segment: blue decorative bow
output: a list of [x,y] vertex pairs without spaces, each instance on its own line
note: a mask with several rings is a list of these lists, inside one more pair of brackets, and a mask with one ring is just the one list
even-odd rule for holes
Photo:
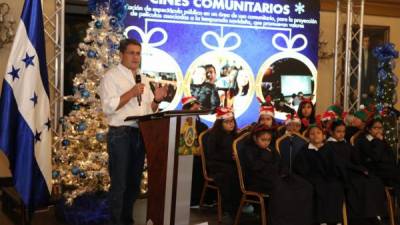
[[96,13],[99,8],[104,7],[109,7],[109,11],[110,9],[109,15],[113,16],[117,18],[118,22],[122,22],[125,17],[126,17],[127,13],[126,0],[88,0],[88,6],[89,12],[93,14]]
[[399,57],[399,53],[400,52],[396,51],[395,46],[393,43],[386,43],[388,44],[381,45],[376,47],[373,51],[373,55],[377,58],[380,63],[379,65],[382,65],[383,63],[387,63],[391,61],[392,59],[397,58]]

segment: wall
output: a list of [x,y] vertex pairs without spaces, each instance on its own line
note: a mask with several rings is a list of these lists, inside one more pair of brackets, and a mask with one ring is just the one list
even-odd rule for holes
[[[6,45],[2,48],[0,48],[0,94],[1,92],[4,74],[6,74],[6,67],[8,59],[9,53],[11,51],[12,43]],[[16,31],[18,21],[21,14],[22,9],[24,1],[7,0],[3,0],[2,2],[7,3],[10,7],[11,8],[9,13],[16,22],[16,24],[14,24],[14,28]],[[8,169],[9,164],[6,157],[2,151],[0,151],[0,177],[8,177],[12,175]]]
[[[9,14],[13,17],[16,22],[14,26],[15,30],[17,28],[19,20],[21,14],[24,1],[22,0],[2,0],[1,2],[7,3],[11,9]],[[0,49],[0,94],[1,92],[3,78],[6,73],[6,68],[9,54],[11,50],[12,44],[9,44],[4,47]],[[8,163],[6,158],[2,151],[0,151],[0,177],[6,177],[11,175],[8,169]],[[47,16],[52,15],[55,10],[55,0],[42,0],[43,10]],[[47,37],[45,37],[46,47],[46,56],[48,60],[54,57],[54,50],[51,43]],[[45,27],[49,29],[50,24],[46,24]]]
[[[317,107],[317,111],[321,112],[327,108],[332,103],[333,89],[333,58],[326,60],[320,60],[318,67],[318,74],[319,78],[318,80]],[[365,15],[364,20],[364,24],[369,25],[390,26],[390,42],[395,44],[398,50],[400,50],[400,33],[398,32],[400,29],[400,18],[390,17],[382,17]],[[328,42],[326,49],[334,49],[335,39],[335,26],[336,14],[333,12],[321,12],[320,17],[320,28],[323,32],[322,39]],[[398,66],[396,67],[394,73],[400,76],[400,61],[398,58],[396,62]],[[400,88],[397,88],[397,93],[400,98]],[[400,109],[400,105],[398,102],[396,107]]]
[[[318,78],[317,109],[320,112],[327,108],[332,103],[333,81],[333,59],[319,61],[318,69],[319,79]],[[400,49],[400,32],[396,32],[400,30],[400,18],[369,16],[365,16],[365,25],[375,25],[390,26],[390,41],[396,44],[397,49]],[[321,12],[321,18],[320,22],[323,33],[322,39],[328,41],[326,48],[329,49],[334,49],[335,31],[335,13],[331,12]],[[11,45],[8,45],[4,48],[0,49],[0,80],[3,79],[5,68],[8,58],[9,51],[11,50]],[[17,22],[21,12],[23,1],[7,0],[2,0],[11,6],[11,12]],[[0,154],[0,176],[5,176],[10,173],[4,169],[8,164],[4,163],[4,157]],[[44,8],[45,12],[50,12],[54,7],[54,2],[50,0],[44,0]],[[400,61],[398,58],[397,63],[398,66],[394,72],[400,76]],[[47,49],[47,59],[52,58],[51,49]],[[400,97],[400,87],[397,91]],[[395,107],[400,108],[399,102]],[[1,82],[0,83],[0,92],[1,90]],[[48,42],[47,37],[46,40]]]
[[[11,8],[9,14],[16,22],[14,25],[14,30],[16,30],[18,25],[17,24],[19,21],[19,17],[20,17],[24,1],[6,0],[2,0],[2,2],[7,3],[10,7]],[[2,82],[6,68],[5,69],[8,60],[9,52],[11,51],[12,43],[6,45],[2,48],[0,48],[0,81],[1,79],[0,86],[0,90],[1,92]]]

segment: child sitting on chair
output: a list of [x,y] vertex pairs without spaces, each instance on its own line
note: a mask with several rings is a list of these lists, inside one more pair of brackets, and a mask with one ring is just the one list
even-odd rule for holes
[[303,98],[298,108],[297,114],[302,122],[301,132],[305,131],[308,127],[310,124],[314,124],[316,120],[315,119],[315,107],[310,98]]
[[341,120],[336,120],[332,122],[330,129],[331,136],[327,141],[326,145],[335,160],[335,164],[341,172],[342,181],[347,188],[345,189],[346,195],[346,202],[348,206],[349,218],[354,224],[378,224],[378,216],[384,215],[384,206],[385,198],[384,187],[381,181],[376,177],[368,172],[369,171],[360,163],[358,151],[345,140],[345,132],[346,128],[344,122]]
[[295,172],[307,180],[314,186],[315,222],[322,224],[337,224],[342,222],[342,208],[344,200],[344,187],[341,182],[335,166],[332,162],[333,160],[327,153],[326,147],[324,143],[325,139],[325,135],[322,128],[318,125],[313,124],[309,126],[306,132],[306,137],[309,139],[310,143],[303,148],[297,155],[293,166]]
[[216,113],[217,118],[210,132],[206,145],[205,154],[207,161],[207,167],[212,178],[214,178],[215,182],[219,188],[222,196],[222,207],[224,211],[224,216],[223,220],[231,222],[236,214],[237,209],[240,201],[240,189],[236,165],[233,158],[233,151],[232,144],[237,135],[237,125],[232,111],[228,108],[217,108]]
[[400,170],[396,163],[396,158],[393,150],[389,145],[384,138],[384,130],[382,121],[378,118],[375,118],[368,123],[365,129],[365,131],[356,142],[355,147],[360,152],[361,160],[362,164],[367,168],[369,172],[379,177],[386,186],[394,187],[396,191],[400,191]]
[[312,186],[306,181],[300,177],[294,174],[290,174],[287,168],[283,167],[280,162],[280,158],[279,154],[271,144],[273,137],[273,130],[267,126],[259,124],[253,130],[250,137],[244,145],[243,149],[238,149],[238,155],[242,157],[246,184],[246,188],[251,191],[260,192],[266,194],[271,194],[270,201],[270,213],[272,220],[272,224],[277,225],[310,225],[312,222]]

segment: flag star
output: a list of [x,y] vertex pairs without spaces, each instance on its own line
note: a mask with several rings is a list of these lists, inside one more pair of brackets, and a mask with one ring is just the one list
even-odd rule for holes
[[16,78],[20,79],[19,78],[19,73],[20,69],[18,69],[20,68],[16,69],[13,64],[12,69],[12,71],[7,74],[11,75],[13,78],[13,82],[15,79]]
[[34,66],[33,60],[35,56],[36,55],[30,56],[29,56],[27,52],[26,55],[24,59],[21,60],[25,63],[25,68],[26,68],[30,65]]
[[35,138],[35,144],[37,141],[41,141],[41,138],[40,137],[42,132],[38,132],[36,129]]
[[34,91],[34,94],[32,98],[30,98],[31,102],[32,100],[34,104],[34,107],[37,103],[38,99],[38,97]]
[[51,121],[49,118],[48,120],[45,124],[46,127],[47,125],[48,131],[51,127]]

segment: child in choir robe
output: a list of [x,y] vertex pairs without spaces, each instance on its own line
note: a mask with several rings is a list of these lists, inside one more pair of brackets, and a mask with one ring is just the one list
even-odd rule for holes
[[298,152],[302,150],[304,146],[308,144],[308,143],[299,132],[301,128],[301,122],[299,118],[298,118],[296,114],[288,114],[285,122],[285,126],[281,129],[277,131],[284,133],[276,140],[276,147],[279,152],[281,156],[281,161],[283,165],[292,170],[292,166],[295,158]]
[[310,182],[314,188],[314,208],[315,222],[322,224],[337,224],[342,222],[342,208],[344,200],[344,187],[340,179],[339,174],[335,167],[332,163],[332,159],[327,158],[324,152],[327,150],[324,144],[325,136],[321,127],[316,125],[310,125],[306,133],[306,137],[310,139],[310,143],[303,148],[297,155],[294,164],[294,171]]
[[303,99],[298,108],[297,114],[302,122],[301,132],[305,131],[308,127],[310,124],[314,124],[315,122],[315,107],[310,98],[304,98]]
[[292,133],[296,133],[300,134],[301,128],[301,121],[297,114],[295,113],[293,114],[288,114],[285,123],[285,131],[291,134]]
[[340,105],[334,104],[332,105],[330,105],[326,110],[326,112],[332,112],[336,115],[336,119],[338,119],[342,117],[343,113],[343,109]]
[[239,136],[245,132],[251,132],[252,129],[258,124],[263,124],[269,127],[273,127],[276,128],[278,127],[278,123],[276,121],[274,117],[275,115],[275,109],[272,103],[271,102],[271,98],[268,94],[268,96],[266,96],[266,102],[263,102],[259,97],[258,100],[260,102],[259,115],[257,122],[255,122],[243,128],[238,132],[241,133],[237,136]]
[[348,143],[350,143],[350,138],[358,132],[363,130],[365,126],[365,123],[368,119],[368,115],[366,111],[364,110],[358,110],[352,115],[348,125],[346,128],[346,133],[345,138]]
[[237,171],[236,165],[234,161],[232,144],[237,135],[237,125],[232,111],[228,108],[217,108],[216,113],[216,120],[211,130],[204,150],[207,161],[207,167],[211,176],[215,181],[220,190],[222,197],[222,207],[224,212],[224,216],[223,220],[227,222],[227,223],[232,222],[236,214],[237,209],[239,205],[241,195]]
[[278,127],[277,132],[277,136],[278,138],[283,136],[287,134],[288,135],[295,133],[302,134],[300,133],[301,127],[301,121],[297,114],[297,113],[293,112],[295,113],[285,115],[287,116],[283,126]]
[[330,130],[331,136],[327,141],[326,146],[329,151],[326,151],[327,155],[332,154],[334,155],[330,158],[335,160],[335,164],[341,172],[342,181],[345,185],[347,210],[349,211],[349,219],[355,224],[379,224],[377,217],[384,214],[385,205],[384,204],[385,200],[384,187],[381,181],[373,175],[368,173],[368,170],[363,166],[361,164],[357,150],[352,147],[345,139],[346,126],[342,120],[337,120],[332,122]]
[[337,118],[337,116],[335,112],[331,111],[325,111],[322,115],[318,115],[316,119],[317,121],[320,120],[325,133],[327,134],[329,133],[329,129],[333,121],[335,121]]
[[250,137],[246,141],[243,148],[238,150],[239,157],[243,163],[242,169],[244,170],[246,185],[247,190],[265,193],[271,195],[269,201],[270,205],[268,213],[271,215],[271,224],[276,225],[312,225],[312,196],[313,194],[312,185],[302,178],[294,174],[290,174],[287,169],[281,165],[279,154],[271,144],[274,131],[269,127],[259,123],[253,130]]
[[384,139],[384,133],[382,121],[379,119],[372,119],[367,125],[365,129],[365,133],[358,138],[355,144],[356,149],[359,151],[362,164],[367,167],[368,171],[373,174],[379,177],[386,186],[394,187],[397,192],[399,191],[400,187],[400,170],[396,164],[396,160],[393,149],[390,147]]
[[[199,205],[200,198],[202,189],[204,183],[204,179],[202,173],[202,167],[201,158],[199,154],[194,154],[193,162],[192,181],[191,202],[191,206],[195,206]],[[196,111],[201,109],[201,104],[196,98],[192,96],[188,96],[181,99],[182,106],[182,110]],[[204,131],[208,129],[208,126],[202,122],[197,115],[196,122],[196,129],[197,137]],[[209,204],[212,203],[213,199],[214,199],[210,191],[206,197],[205,202]]]
[[275,110],[273,105],[263,105],[265,106],[261,106],[259,110],[259,118],[257,123],[260,124],[262,124],[269,127],[276,127],[277,125],[277,123],[274,117],[275,115]]
[[257,124],[258,125],[259,124],[264,125],[273,129],[273,143],[271,144],[275,145],[276,135],[277,137],[277,131],[278,125],[274,117],[275,113],[275,110],[273,105],[271,104],[269,105],[264,105],[260,107],[259,112],[259,118]]

